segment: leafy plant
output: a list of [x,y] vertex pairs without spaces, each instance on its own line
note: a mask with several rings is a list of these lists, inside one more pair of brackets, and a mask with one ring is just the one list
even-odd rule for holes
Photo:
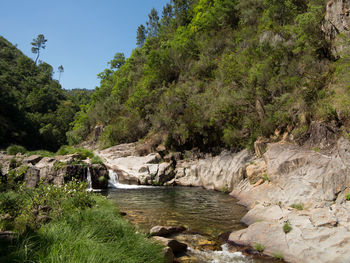
[[59,155],[76,154],[78,154],[78,158],[79,160],[83,160],[87,158],[87,157],[91,158],[94,156],[93,152],[87,149],[83,148],[76,148],[71,146],[63,145],[65,146],[61,146],[59,150],[58,150],[56,154]]
[[350,201],[350,193],[348,193],[345,195],[345,199],[348,201]]
[[7,150],[6,149],[8,155],[16,155],[18,153],[24,154],[28,151],[25,148],[25,147],[18,145],[12,145],[8,147]]
[[267,173],[264,173],[263,175],[264,181],[265,181],[269,182],[270,180]]
[[103,164],[103,163],[102,159],[98,156],[95,156],[91,158],[91,164]]
[[283,226],[283,230],[285,234],[289,233],[292,229],[292,227],[287,221]]
[[263,252],[265,248],[265,246],[259,243],[255,243],[253,247],[254,249],[255,250],[259,252]]

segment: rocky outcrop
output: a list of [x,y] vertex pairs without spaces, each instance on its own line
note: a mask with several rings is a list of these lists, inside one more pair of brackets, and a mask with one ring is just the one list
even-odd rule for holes
[[[350,152],[350,141],[340,138],[332,154],[326,155],[313,150],[290,144],[270,144],[267,151],[264,155],[268,178],[262,185],[252,185],[248,180],[244,180],[237,185],[231,194],[240,200],[240,203],[246,205],[250,210],[242,220],[250,227],[231,234],[229,240],[237,244],[247,245],[262,244],[265,248],[264,253],[271,255],[277,253],[282,254],[288,262],[347,262],[350,251],[350,204],[345,197],[349,190],[350,184]],[[290,232],[284,231],[284,227],[287,223],[291,228]]]
[[349,36],[350,22],[350,0],[332,0],[328,2],[326,11],[325,22],[323,26],[323,30],[327,38],[332,44],[332,54],[336,57],[340,57],[342,53],[346,47],[346,38],[342,36]]
[[1,180],[6,180],[10,176],[17,181],[24,181],[28,187],[36,187],[41,182],[48,184],[58,185],[60,186],[69,181],[75,179],[81,181],[87,181],[88,169],[90,170],[92,182],[92,187],[96,189],[103,189],[107,188],[109,178],[107,168],[102,164],[91,164],[87,161],[80,161],[78,155],[75,154],[63,156],[47,157],[40,157],[39,155],[29,156],[20,155],[12,156],[4,154],[0,154]]
[[165,163],[159,153],[152,153],[145,156],[140,156],[138,153],[136,144],[123,144],[100,151],[96,152],[103,160],[107,167],[117,173],[119,182],[123,184],[129,184],[160,185],[164,185],[173,179],[175,175],[174,170],[174,162],[171,160]]
[[173,252],[174,254],[179,253],[186,252],[187,250],[187,245],[183,243],[176,240],[177,239],[168,238],[157,236],[156,235],[153,239],[165,246],[170,248]]
[[245,168],[247,164],[252,158],[248,151],[245,150],[238,153],[224,152],[217,156],[208,156],[207,158],[189,161],[184,160],[178,162],[175,172],[175,181],[177,185],[192,186],[199,186],[210,189],[221,191],[232,191],[235,185],[236,185],[241,181],[246,178]]

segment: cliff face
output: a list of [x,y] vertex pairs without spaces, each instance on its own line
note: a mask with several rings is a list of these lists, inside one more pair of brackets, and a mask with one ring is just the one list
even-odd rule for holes
[[346,47],[345,37],[349,37],[350,23],[350,1],[346,0],[332,0],[327,3],[327,9],[323,29],[328,40],[332,42],[332,54],[336,57],[342,56],[342,53]]

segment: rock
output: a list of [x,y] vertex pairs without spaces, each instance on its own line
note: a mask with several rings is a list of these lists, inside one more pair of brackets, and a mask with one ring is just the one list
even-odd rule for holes
[[92,184],[92,188],[95,189],[107,189],[108,185],[109,173],[105,165],[101,164],[94,164],[89,167],[91,175]]
[[171,164],[172,163],[168,163],[164,162],[158,165],[158,171],[155,177],[154,178],[155,183],[162,185],[172,180],[175,176],[174,170]]
[[42,157],[39,155],[31,155],[31,156],[24,158],[22,162],[24,164],[30,164],[34,165],[40,161],[43,157]]
[[25,175],[24,180],[27,187],[32,188],[36,187],[40,181],[40,170],[34,167],[28,167],[28,168]]
[[188,161],[178,161],[175,171],[175,180],[176,184],[186,186],[201,186],[207,189],[211,189],[221,191],[232,191],[235,185],[242,181],[246,176],[245,169],[247,162],[251,161],[252,158],[246,149],[238,153],[233,153],[225,151],[219,155],[214,157],[209,156],[203,159]]
[[154,226],[150,231],[150,235],[153,236],[168,236],[186,231],[186,228],[182,226]]
[[266,138],[260,137],[254,142],[254,147],[255,153],[258,158],[262,157],[262,155],[266,152],[267,146],[267,145],[269,142],[270,141]]
[[350,0],[332,0],[328,2],[326,12],[325,21],[323,24],[323,31],[325,32],[326,38],[332,43],[331,47],[332,55],[336,58],[341,57],[347,45],[346,41],[343,40],[347,37],[342,38],[341,35],[348,36],[350,27],[350,15],[349,17],[350,9]]
[[165,246],[171,248],[171,249],[175,254],[178,253],[186,252],[187,250],[187,245],[178,241],[174,239],[171,239],[158,236],[155,236],[154,239]]
[[162,250],[164,257],[164,262],[167,263],[173,263],[174,261],[174,255],[172,249],[170,247],[166,247]]

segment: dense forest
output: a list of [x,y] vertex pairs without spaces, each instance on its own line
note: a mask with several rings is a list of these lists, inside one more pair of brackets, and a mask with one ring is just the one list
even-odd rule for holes
[[37,65],[4,39],[0,37],[0,84],[1,88],[0,135],[0,145],[4,147],[13,143],[21,144],[31,148],[57,149],[60,145],[68,143],[75,145],[94,138],[93,133],[96,126],[104,127],[98,143],[101,148],[121,143],[136,141],[141,139],[162,142],[166,147],[176,149],[190,149],[194,147],[207,151],[217,147],[224,147],[236,150],[251,146],[259,136],[269,137],[275,130],[291,132],[295,138],[301,137],[306,133],[311,122],[315,120],[331,124],[347,132],[350,96],[348,90],[350,80],[345,76],[350,64],[346,50],[341,58],[332,55],[330,43],[322,30],[324,21],[326,5],[323,0],[172,0],[163,8],[161,16],[154,8],[150,11],[147,22],[137,28],[137,46],[127,60],[122,53],[117,53],[109,63],[109,67],[99,74],[100,84],[89,98],[84,90],[68,92],[62,89],[58,81],[52,79],[53,68],[43,61]]
[[89,102],[90,92],[85,90],[76,90],[64,91],[58,81],[52,78],[53,72],[52,66],[44,62],[38,64],[26,56],[14,46],[5,39],[0,36],[0,148],[4,148],[11,144],[18,144],[23,145],[29,149],[45,149],[54,151],[62,145],[67,143],[66,132],[71,128],[70,124],[73,120],[75,113],[80,110],[80,106]]
[[[103,147],[145,138],[161,138],[167,147],[182,149],[196,147],[207,150],[217,146],[238,149],[251,146],[258,136],[269,136],[277,129],[291,131],[296,138],[306,132],[311,121],[316,120],[331,123],[339,127],[346,124],[349,112],[346,105],[349,98],[346,80],[341,76],[347,67],[347,58],[337,59],[330,53],[330,46],[322,29],[326,5],[324,0],[172,0],[163,9],[161,18],[155,9],[151,10],[146,25],[141,25],[137,30],[137,46],[127,60],[119,53],[110,63],[110,67],[100,74],[101,83],[92,96],[91,103],[76,114],[73,130],[68,133],[70,143],[77,144],[88,138],[97,124],[103,126],[104,130],[99,143]],[[336,78],[342,80],[342,85],[336,85]]]

